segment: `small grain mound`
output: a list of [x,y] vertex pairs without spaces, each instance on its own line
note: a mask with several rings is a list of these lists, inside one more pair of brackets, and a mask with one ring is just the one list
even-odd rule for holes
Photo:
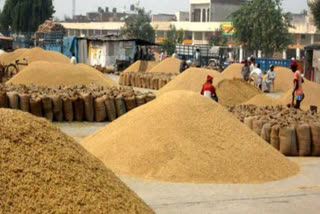
[[270,106],[279,105],[280,103],[281,102],[276,99],[274,99],[263,94],[259,94],[255,96],[251,99],[243,103],[243,104],[247,105],[264,106]]
[[293,90],[293,73],[290,69],[283,67],[275,67],[276,79],[275,78],[274,88],[275,92],[286,92],[289,90]]
[[117,173],[128,176],[174,182],[213,183],[261,183],[286,178],[295,174],[299,171],[299,167],[268,145],[262,139],[234,117],[223,107],[211,100],[193,92],[183,91],[173,91],[165,94],[153,101],[132,111],[85,139],[82,144],[86,149],[100,159],[109,167]]
[[30,85],[33,84],[39,86],[52,87],[63,86],[88,85],[92,83],[99,86],[111,87],[118,86],[115,82],[108,78],[100,72],[90,66],[83,64],[79,64],[75,65],[71,64],[56,63],[41,61],[37,61],[39,62],[34,62],[27,66],[24,70],[20,72],[7,82],[9,83],[16,84]]
[[145,61],[139,60],[137,61],[127,68],[124,72],[147,72],[151,70],[153,68],[158,64],[160,63],[156,61]]
[[242,79],[241,71],[244,65],[239,63],[235,63],[230,65],[222,72],[223,77],[227,79]]
[[[316,106],[320,109],[320,86],[318,83],[312,82],[306,79],[302,86],[305,97],[301,104],[301,108],[304,110],[308,110],[309,109],[311,105]],[[291,103],[292,101],[292,89],[289,89],[279,100],[282,104],[286,105]]]
[[125,214],[129,213],[133,214],[138,213],[153,213],[153,211],[133,192],[127,187],[109,170],[97,159],[92,156],[73,140],[64,134],[57,128],[45,120],[34,117],[27,113],[23,113],[19,111],[0,109],[0,209],[0,213],[32,213],[36,214],[47,213],[112,213],[116,214],[121,213]]
[[149,72],[162,73],[170,73],[179,74],[180,72],[180,68],[181,60],[180,60],[176,58],[167,58],[161,62],[149,71]]
[[220,73],[216,71],[207,69],[197,68],[190,68],[175,78],[160,90],[157,93],[157,95],[161,95],[167,92],[173,91],[176,90],[184,90],[196,92],[196,93],[200,93],[201,91],[202,86],[206,80],[207,76],[210,75],[214,77],[214,83],[215,83],[219,82],[222,78]]
[[35,47],[37,48],[27,49],[17,49],[16,51],[9,53],[4,54],[0,56],[0,62],[6,64],[14,63],[16,60],[20,60],[20,62],[26,62],[23,60],[24,58],[29,62],[27,63],[31,63],[37,61],[57,62],[62,63],[70,63],[70,61],[67,57],[60,53],[55,51],[48,51],[44,50],[41,48]]

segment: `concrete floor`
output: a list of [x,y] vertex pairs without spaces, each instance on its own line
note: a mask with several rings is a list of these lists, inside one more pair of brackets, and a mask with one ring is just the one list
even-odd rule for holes
[[[316,214],[320,212],[320,158],[289,158],[301,165],[301,170],[299,174],[290,178],[278,181],[263,184],[249,185],[234,185],[228,184],[224,185],[210,184],[183,184],[152,181],[123,177],[119,177],[132,189],[149,205],[159,214],[209,214],[214,213],[233,214],[245,214],[249,213],[266,214],[281,214],[288,213],[293,214],[297,213]],[[62,131],[79,141],[97,130],[108,123],[55,123]]]

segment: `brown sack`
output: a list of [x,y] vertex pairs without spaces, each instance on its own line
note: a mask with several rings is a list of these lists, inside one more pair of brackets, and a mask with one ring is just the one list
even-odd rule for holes
[[121,73],[119,79],[119,85],[124,85],[125,73]]
[[271,130],[270,143],[275,149],[279,151],[280,149],[280,138],[279,134],[280,128],[278,125],[276,125],[272,127]]
[[146,102],[150,102],[156,98],[156,96],[154,94],[150,93],[148,95],[147,93],[145,100],[146,98]]
[[296,156],[298,155],[296,137],[296,132],[294,127],[290,126],[285,126],[287,127],[281,127],[280,130],[279,134],[280,138],[280,152],[285,155],[288,156]]
[[309,125],[307,124],[302,124],[304,125],[300,125],[296,126],[296,130],[298,146],[299,156],[307,156],[311,155],[311,130]]
[[264,125],[262,121],[256,118],[255,118],[252,123],[253,129],[252,129],[257,135],[261,136],[261,132],[263,125]]
[[41,117],[42,117],[42,105],[41,98],[37,97],[35,98],[31,98],[30,101],[30,113],[36,116]]
[[19,109],[19,97],[17,92],[7,92],[7,95],[9,103],[9,108],[14,109]]
[[91,93],[87,93],[89,94],[82,94],[82,96],[84,103],[85,119],[90,122],[93,122],[94,120],[94,101],[93,97]]
[[255,117],[248,117],[244,118],[244,124],[252,130],[253,130],[253,120],[255,120]]
[[70,122],[72,122],[74,119],[73,107],[71,99],[68,97],[64,97],[62,98],[63,104],[63,113],[65,121]]
[[271,133],[271,125],[268,123],[266,123],[263,127],[261,132],[261,136],[266,142],[270,143]]
[[132,97],[127,97],[123,98],[125,99],[126,108],[128,112],[132,110],[137,107],[136,100],[135,101],[135,96],[130,96]]
[[53,107],[51,98],[46,96],[44,96],[40,99],[42,99],[42,105],[43,113],[44,117],[50,121],[54,120],[53,119],[53,111],[52,109]]
[[146,99],[145,101],[146,96],[144,95],[138,95],[140,96],[136,96],[136,102],[137,106],[140,106],[145,104],[146,103]]
[[26,112],[30,112],[30,95],[26,94],[21,94],[19,95],[20,101],[20,108],[21,110]]
[[76,97],[77,98],[73,98],[72,100],[74,111],[74,117],[75,121],[79,121],[79,122],[83,121],[84,115],[84,102],[82,98]]
[[117,112],[117,116],[120,117],[126,113],[127,112],[125,103],[124,99],[122,95],[118,95],[115,100],[116,110]]
[[103,97],[96,98],[94,101],[95,117],[95,121],[98,122],[102,122],[106,120],[107,114],[106,110],[105,105],[106,96],[101,96]]
[[117,115],[115,103],[115,99],[112,97],[110,96],[109,95],[105,101],[105,105],[107,113],[107,117],[109,121],[114,121],[117,117]]
[[8,106],[8,98],[6,94],[6,92],[2,91],[4,92],[0,92],[0,108],[7,108]]
[[315,122],[310,124],[312,137],[312,156],[316,156],[319,157],[320,155],[320,124],[319,122]]
[[63,120],[63,102],[60,96],[56,95],[52,95],[51,97],[50,95],[51,101],[52,99],[53,108],[52,108],[54,119],[55,121],[62,122]]

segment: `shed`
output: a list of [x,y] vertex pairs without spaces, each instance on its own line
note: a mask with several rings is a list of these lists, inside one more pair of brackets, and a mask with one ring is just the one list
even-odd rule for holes
[[311,45],[305,46],[305,77],[310,80],[313,81],[320,83],[320,43],[316,43]]

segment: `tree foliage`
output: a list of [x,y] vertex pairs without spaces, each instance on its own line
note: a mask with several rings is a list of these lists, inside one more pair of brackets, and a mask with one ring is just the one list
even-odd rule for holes
[[151,25],[151,18],[150,16],[151,12],[146,12],[144,8],[135,7],[135,14],[129,15],[125,20],[125,25],[121,30],[121,35],[145,40],[151,42],[155,42],[155,32],[152,26]]
[[318,29],[319,31],[320,29],[320,0],[315,0],[314,2],[310,3],[310,5],[308,6],[310,6],[313,17],[314,22],[316,26]]
[[32,32],[36,31],[39,25],[43,23],[46,19],[52,18],[52,16],[55,12],[52,0],[6,0],[3,10],[0,17],[1,29],[8,30],[10,26],[12,30],[18,32]]
[[265,56],[271,56],[274,52],[281,51],[287,48],[292,41],[292,37],[289,33],[289,28],[293,26],[290,24],[291,18],[290,13],[283,13],[281,6],[281,0],[251,0],[243,4],[240,9],[231,14],[233,25],[235,29],[234,37],[238,41],[245,47],[251,50],[256,51],[261,50]]
[[183,29],[177,30],[175,26],[174,25],[170,25],[169,30],[167,33],[167,37],[163,40],[162,44],[162,48],[170,55],[172,55],[175,51],[176,44],[180,44],[182,43],[184,38],[183,37],[184,33]]
[[227,43],[227,39],[225,35],[224,37],[224,31],[221,25],[220,29],[217,30],[213,32],[213,33],[209,38],[209,45],[212,46],[225,46]]

